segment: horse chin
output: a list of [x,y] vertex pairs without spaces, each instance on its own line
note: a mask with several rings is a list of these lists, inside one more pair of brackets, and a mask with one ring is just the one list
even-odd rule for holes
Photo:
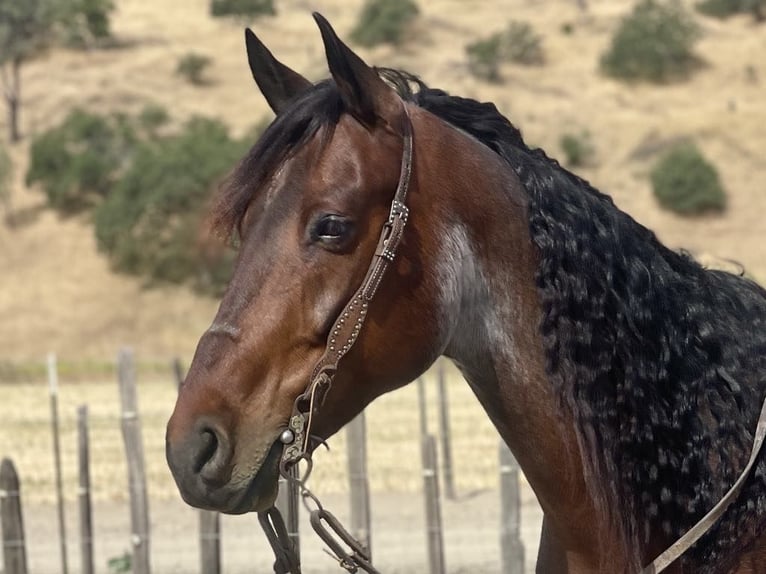
[[283,446],[277,441],[271,448],[259,469],[253,477],[235,505],[228,509],[221,509],[223,513],[237,515],[252,512],[260,512],[268,509],[273,505],[278,493],[279,465]]

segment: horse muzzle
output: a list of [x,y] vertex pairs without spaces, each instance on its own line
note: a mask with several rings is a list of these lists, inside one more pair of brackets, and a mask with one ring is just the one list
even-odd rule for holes
[[179,437],[174,436],[171,418],[166,439],[166,456],[169,467],[183,499],[191,506],[231,514],[239,514],[266,509],[272,505],[276,496],[282,443],[278,441],[273,443],[261,460],[236,461],[234,439],[221,421],[213,417],[207,416],[198,418],[189,430]]

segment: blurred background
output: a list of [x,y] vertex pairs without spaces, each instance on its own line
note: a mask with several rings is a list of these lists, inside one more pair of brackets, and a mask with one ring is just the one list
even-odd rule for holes
[[[205,208],[217,184],[273,117],[250,77],[242,30],[250,25],[279,59],[314,81],[327,76],[324,51],[310,11],[319,10],[368,63],[412,71],[432,87],[495,104],[522,132],[526,140],[589,181],[673,248],[684,248],[706,263],[766,281],[766,24],[765,0],[0,0],[0,60],[4,112],[0,117],[0,456],[12,458],[22,482],[30,572],[61,572],[52,445],[48,353],[55,353],[70,571],[81,571],[77,533],[76,405],[87,403],[90,410],[92,492],[94,505],[96,572],[129,571],[123,558],[131,548],[125,457],[121,438],[116,366],[118,348],[134,349],[152,523],[152,558],[157,572],[198,572],[196,514],[181,503],[164,462],[164,426],[173,406],[176,384],[173,362],[188,366],[197,340],[210,323],[230,269],[234,251],[204,231]],[[411,385],[368,408],[369,475],[376,560],[386,572],[424,572],[427,565],[418,434],[422,432],[416,388]],[[498,437],[456,370],[441,364],[449,407],[455,497],[443,497],[446,572],[500,572]],[[269,571],[270,556],[253,516],[223,519],[223,572]],[[345,436],[341,433],[317,462],[314,487],[334,501],[341,518],[348,514]],[[533,570],[541,515],[521,477],[521,533],[526,546],[526,570]],[[337,570],[312,537],[305,535],[306,573]],[[445,433],[437,415],[437,375],[425,376],[429,431]]]

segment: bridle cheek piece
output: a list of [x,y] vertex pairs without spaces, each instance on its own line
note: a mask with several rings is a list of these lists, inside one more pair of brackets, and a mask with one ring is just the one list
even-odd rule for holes
[[411,121],[405,104],[403,110],[403,149],[399,180],[387,220],[383,226],[373,258],[363,281],[334,322],[327,341],[325,351],[313,370],[308,387],[295,401],[289,425],[295,436],[294,442],[284,448],[279,470],[284,474],[290,466],[310,452],[309,440],[313,417],[321,406],[331,386],[340,361],[350,350],[356,342],[367,316],[369,306],[388,268],[395,258],[410,213],[406,202],[412,170],[413,142]]
[[[295,401],[287,427],[279,437],[284,446],[279,466],[282,477],[297,484],[305,505],[310,512],[312,527],[327,545],[341,567],[352,573],[360,570],[373,574],[380,574],[370,563],[369,551],[350,534],[330,512],[323,508],[316,497],[306,486],[312,467],[311,430],[313,419],[321,407],[332,385],[340,361],[351,349],[357,340],[366,319],[369,307],[388,269],[395,259],[409,216],[409,209],[406,202],[413,167],[413,137],[411,119],[403,101],[403,149],[399,179],[387,220],[384,224],[371,262],[363,281],[336,319],[330,331],[324,352],[314,368],[307,388]],[[274,568],[277,574],[300,574],[300,564],[292,542],[289,538],[278,510],[272,507],[258,516],[277,558]],[[302,474],[298,474],[298,465],[303,460],[307,465]],[[343,544],[351,550],[345,551]]]

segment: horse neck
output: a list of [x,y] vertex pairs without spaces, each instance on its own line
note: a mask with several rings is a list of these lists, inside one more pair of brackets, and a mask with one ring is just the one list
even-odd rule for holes
[[493,423],[518,460],[546,515],[557,528],[559,537],[573,536],[572,540],[561,540],[568,547],[599,547],[593,540],[581,540],[583,535],[593,535],[598,528],[582,529],[583,524],[596,525],[597,515],[587,493],[579,448],[572,423],[561,409],[545,372],[542,338],[539,328],[541,306],[535,283],[539,256],[530,239],[527,216],[527,199],[515,174],[496,154],[466,134],[442,124],[441,130],[432,125],[433,140],[418,134],[418,145],[435,150],[436,160],[430,166],[422,157],[415,173],[438,173],[447,186],[439,189],[440,212],[449,214],[436,235],[442,247],[442,268],[436,272],[444,286],[442,294],[451,317],[451,336],[443,353],[458,366]]

